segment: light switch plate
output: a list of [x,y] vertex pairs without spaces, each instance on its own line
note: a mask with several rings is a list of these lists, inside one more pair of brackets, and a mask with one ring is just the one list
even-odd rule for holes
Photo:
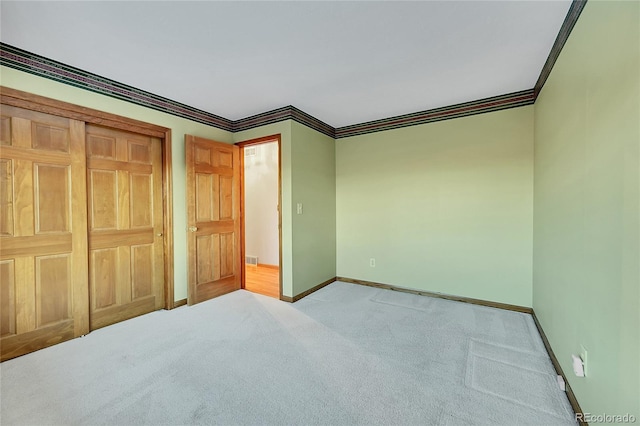
[[588,374],[588,354],[587,350],[584,345],[581,344],[580,347],[581,350],[580,355],[581,360],[582,358],[584,372],[585,378]]

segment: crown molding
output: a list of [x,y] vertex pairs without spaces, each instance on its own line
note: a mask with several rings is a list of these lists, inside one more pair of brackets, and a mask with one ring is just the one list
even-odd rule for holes
[[517,92],[444,107],[367,122],[343,127],[336,129],[336,138],[342,138],[395,129],[416,125],[424,124],[490,112],[533,104],[535,100],[534,96],[533,89]]
[[244,118],[233,122],[233,131],[237,132],[290,119],[313,129],[330,137],[335,138],[335,128],[308,114],[293,106],[288,106]]
[[557,36],[547,59],[542,69],[538,79],[534,87],[535,98],[537,98],[552,70],[555,63],[579,17],[587,3],[587,0],[573,0],[563,23]]
[[438,108],[341,127],[335,128],[293,106],[287,106],[234,121],[118,82],[0,42],[0,64],[18,70],[111,97],[232,132],[242,131],[290,119],[336,139],[452,119],[528,105],[533,104],[538,96],[580,15],[588,0],[573,0],[568,12],[534,88],[526,90]]
[[527,90],[444,107],[408,114],[337,128],[335,132],[336,138],[341,138],[429,123],[479,114],[533,104],[537,98],[570,34],[588,0],[573,0],[537,81],[534,88]]
[[62,83],[101,94],[121,100],[215,127],[225,130],[232,131],[233,121],[151,93],[118,82],[62,63],[12,46],[5,43],[0,43],[0,64],[12,68]]

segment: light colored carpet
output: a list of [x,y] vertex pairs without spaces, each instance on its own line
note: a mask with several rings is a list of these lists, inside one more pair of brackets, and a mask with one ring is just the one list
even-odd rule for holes
[[575,424],[572,411],[565,394],[558,389],[555,373],[530,315],[461,303],[337,282],[293,304],[241,290],[195,306],[156,312],[92,332],[88,335],[1,364],[1,425],[36,424],[121,425],[154,424],[348,425],[353,424],[450,425],[522,424],[547,425]]

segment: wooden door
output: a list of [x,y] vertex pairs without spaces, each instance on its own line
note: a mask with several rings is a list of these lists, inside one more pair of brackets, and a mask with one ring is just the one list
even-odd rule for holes
[[188,304],[191,305],[239,289],[241,285],[240,224],[240,176],[239,147],[188,135],[186,135],[188,230]]
[[162,148],[160,139],[118,130],[109,129],[93,125],[86,125],[89,245],[90,317],[91,329],[95,329],[159,309],[164,306],[163,295],[164,290],[162,180]]
[[84,122],[77,121],[14,107],[2,104],[0,124],[0,331],[1,360],[6,360],[89,332],[87,268],[87,238]]

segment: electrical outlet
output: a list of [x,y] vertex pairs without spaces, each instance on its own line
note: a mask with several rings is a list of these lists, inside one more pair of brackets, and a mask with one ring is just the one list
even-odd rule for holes
[[582,358],[585,378],[588,374],[588,354],[587,350],[584,345],[581,344],[580,347],[581,350],[580,355],[581,360]]
[[376,262],[375,258],[370,258],[370,267],[374,267],[376,266]]

